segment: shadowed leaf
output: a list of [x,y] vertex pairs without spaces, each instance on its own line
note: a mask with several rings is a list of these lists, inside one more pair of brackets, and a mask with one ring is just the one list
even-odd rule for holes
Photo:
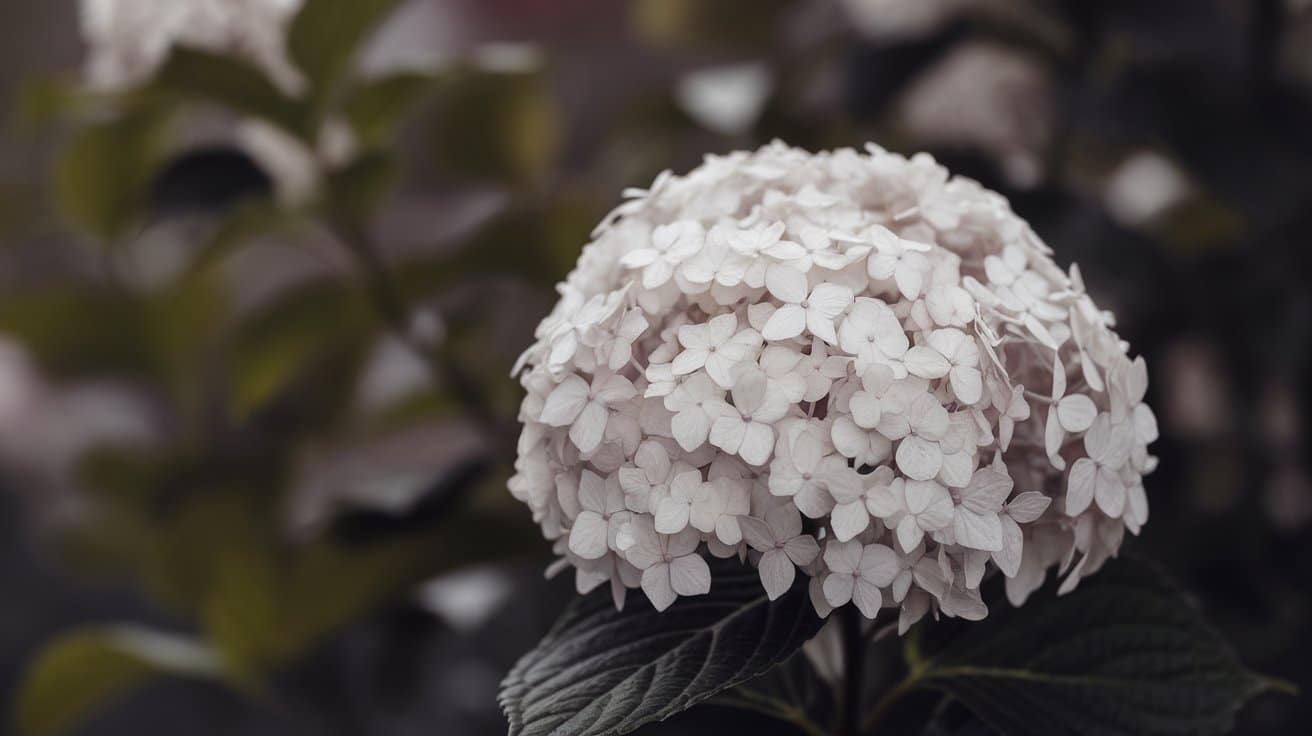
[[593,736],[626,734],[649,722],[663,720],[732,687],[754,679],[793,655],[823,624],[811,607],[802,576],[792,590],[772,603],[767,599],[754,569],[731,562],[714,566],[712,589],[708,595],[682,599],[664,612],[656,612],[643,597],[632,595],[623,611],[615,611],[608,588],[575,600],[544,639],[518,662],[503,683],[500,701],[509,719],[511,736]]

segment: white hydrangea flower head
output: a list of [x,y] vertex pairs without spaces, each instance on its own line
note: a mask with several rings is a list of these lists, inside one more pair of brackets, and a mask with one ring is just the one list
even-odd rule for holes
[[303,4],[303,0],[80,0],[81,33],[88,45],[87,77],[91,85],[101,90],[117,90],[137,84],[151,77],[175,45],[189,46],[217,53],[237,53],[260,67],[287,92],[296,92],[303,83],[302,77],[288,59],[285,47],[285,28]]
[[811,154],[776,142],[757,151],[710,157],[686,176],[661,175],[649,189],[626,191],[626,201],[602,221],[515,371],[527,393],[519,416],[524,425],[511,492],[528,506],[562,558],[552,569],[576,568],[580,593],[609,581],[617,606],[638,586],[659,610],[713,586],[705,556],[738,557],[756,566],[770,599],[784,594],[803,571],[820,616],[849,603],[869,618],[895,608],[902,631],[927,613],[975,619],[988,615],[979,586],[991,574],[1003,575],[1010,602],[1020,606],[1055,566],[1067,592],[1118,552],[1125,530],[1137,534],[1149,516],[1142,478],[1156,466],[1147,448],[1158,436],[1154,413],[1143,403],[1148,371],[1113,331],[1113,318],[1089,299],[1077,268],[1062,272],[1049,250],[1001,196],[949,173],[924,153],[908,158],[872,147]]

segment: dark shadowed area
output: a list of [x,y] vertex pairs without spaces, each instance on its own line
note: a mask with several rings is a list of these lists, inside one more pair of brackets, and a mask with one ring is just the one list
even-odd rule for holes
[[[1125,550],[1169,571],[1250,669],[1312,689],[1312,1],[1288,0],[361,0],[350,21],[291,32],[294,56],[317,63],[289,85],[186,47],[131,85],[95,84],[78,3],[3,1],[0,18],[0,326],[0,734],[342,734],[483,736],[507,732],[496,698],[501,678],[540,640],[575,593],[569,575],[545,579],[552,548],[505,486],[515,454],[520,387],[508,375],[595,225],[628,188],[697,166],[703,155],[757,147],[776,138],[812,150],[877,143],[900,154],[927,151],[951,170],[1004,194],[1066,266],[1077,261],[1091,294],[1151,371],[1147,399],[1160,423],[1159,469],[1145,480],[1152,518]],[[802,733],[756,714],[713,705],[640,730],[645,734]],[[1235,734],[1302,733],[1312,700],[1268,692],[1240,711]],[[884,733],[992,734],[957,706],[908,702],[935,715],[928,729]]]

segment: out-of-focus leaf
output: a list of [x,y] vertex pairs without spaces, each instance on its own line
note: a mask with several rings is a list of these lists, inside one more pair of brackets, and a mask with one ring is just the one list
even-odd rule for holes
[[49,736],[65,733],[94,711],[155,676],[170,675],[210,678],[217,673],[217,662],[210,648],[190,638],[136,627],[122,626],[87,628],[67,633],[47,646],[30,667],[17,700],[19,730],[25,736]]
[[425,97],[433,92],[437,82],[437,76],[415,72],[400,72],[375,79],[365,80],[355,85],[348,93],[342,103],[342,109],[359,139],[367,145],[379,145],[387,142],[399,124]]
[[152,110],[128,114],[111,121],[93,124],[80,130],[61,155],[54,172],[54,195],[62,213],[80,227],[106,242],[122,237],[141,221],[145,214],[150,180],[160,154],[160,136],[164,117]]
[[1053,583],[1018,609],[999,602],[982,623],[947,621],[927,624],[919,655],[911,659],[914,686],[937,689],[958,699],[990,726],[1005,734],[1164,734],[1223,734],[1231,730],[1236,712],[1247,700],[1271,687],[1271,683],[1244,667],[1228,644],[1206,622],[1195,604],[1167,577],[1143,560],[1120,560],[1108,564],[1069,595],[1056,597]]
[[219,104],[232,110],[268,121],[307,141],[313,141],[316,133],[313,112],[307,103],[290,98],[277,88],[258,67],[234,57],[216,54],[180,46],[172,51],[169,58],[156,74],[154,83],[159,89],[187,99],[197,99]]
[[823,625],[811,606],[803,575],[789,592],[772,603],[762,591],[756,572],[743,564],[717,564],[709,595],[682,599],[663,612],[656,612],[647,601],[630,598],[623,612],[615,610],[608,587],[576,600],[537,647],[520,659],[502,685],[500,700],[509,720],[511,736],[620,736],[652,721],[661,720],[762,675],[797,652]]
[[396,6],[398,0],[307,0],[291,24],[288,42],[290,56],[315,88],[321,91],[331,87],[346,75],[358,49],[377,24]]
[[50,124],[79,109],[87,102],[87,94],[82,86],[73,80],[52,78],[38,78],[26,81],[19,92],[14,109],[14,121],[21,130],[35,129]]
[[154,356],[141,348],[150,340],[146,307],[141,300],[120,292],[87,288],[61,288],[6,296],[0,303],[0,330],[18,338],[33,355],[42,368],[62,376],[102,373],[136,373],[152,370]]
[[679,46],[693,44],[757,44],[764,44],[778,24],[780,12],[790,4],[790,0],[720,0],[716,2],[705,2],[701,0],[640,0],[632,5],[631,23],[636,36],[650,43],[665,46]]
[[604,210],[591,202],[560,198],[544,205],[515,208],[492,220],[470,236],[456,253],[440,258],[411,263],[399,271],[399,276],[413,293],[432,293],[465,280],[478,277],[513,276],[548,288],[556,283],[570,270]]
[[311,285],[285,295],[248,318],[235,335],[232,347],[231,385],[233,410],[239,416],[249,416],[300,376],[340,355],[362,356],[372,323],[372,315],[357,293],[339,284],[329,283]]
[[213,230],[198,248],[187,270],[186,279],[198,278],[256,237],[289,225],[295,218],[271,202],[256,200],[240,205]]
[[394,158],[384,151],[372,151],[358,157],[346,166],[330,174],[327,188],[329,213],[336,220],[359,224],[364,223],[393,186],[397,177],[397,167]]
[[529,181],[543,173],[556,156],[562,135],[559,106],[547,76],[541,72],[501,73],[470,69],[453,79],[438,98],[440,108],[434,133],[436,158],[444,173],[460,177],[489,180]]
[[714,704],[756,711],[780,720],[792,723],[809,736],[825,736],[833,731],[833,717],[838,712],[834,692],[817,672],[803,653],[799,652],[764,675],[724,692],[710,701]]
[[246,202],[270,198],[273,190],[271,179],[265,171],[244,152],[230,147],[208,147],[186,152],[167,163],[155,177],[152,188],[151,207],[153,216],[164,218],[195,213],[218,214],[227,212]]

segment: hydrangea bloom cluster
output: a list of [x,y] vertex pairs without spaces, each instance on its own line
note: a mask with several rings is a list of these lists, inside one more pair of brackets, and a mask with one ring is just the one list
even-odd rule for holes
[[286,91],[295,91],[302,83],[302,78],[286,56],[284,30],[304,0],[80,0],[81,32],[90,46],[86,73],[94,87],[113,90],[131,86],[149,78],[166,58],[175,44],[194,47],[217,53],[236,53],[259,65]]
[[649,189],[626,191],[626,201],[600,224],[516,370],[527,392],[520,414],[524,426],[511,492],[528,506],[584,593],[609,581],[617,605],[636,586],[661,610],[681,596],[705,595],[713,584],[705,556],[739,557],[756,566],[769,597],[782,596],[802,570],[819,614],[850,603],[871,619],[884,607],[899,609],[902,630],[929,612],[978,620],[988,614],[979,592],[981,580],[995,570],[1005,576],[1008,597],[1019,606],[1056,565],[1066,592],[1116,553],[1126,530],[1136,534],[1149,516],[1142,478],[1156,464],[1146,448],[1158,435],[1154,415],[1144,403],[1146,367],[1113,332],[1113,318],[1090,301],[1076,267],[1063,273],[1047,248],[999,195],[949,173],[926,154],[907,158],[873,147],[813,154],[776,143],[754,152],[711,157],[685,177],[662,174]]

